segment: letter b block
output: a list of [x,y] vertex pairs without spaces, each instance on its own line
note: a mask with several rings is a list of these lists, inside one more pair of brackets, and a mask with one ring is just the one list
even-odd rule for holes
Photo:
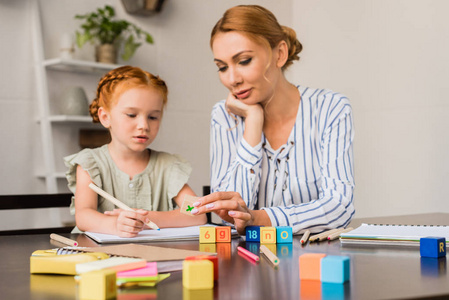
[[231,227],[229,226],[218,226],[220,227],[216,227],[216,242],[231,242]]
[[330,255],[321,259],[321,281],[331,283],[343,283],[349,280],[350,270],[350,258],[347,256],[336,256]]
[[281,227],[276,227],[277,237],[277,243],[293,243],[292,232],[292,227],[286,226],[279,226]]
[[212,289],[214,286],[214,270],[213,263],[208,260],[184,260],[183,265],[182,283],[185,288],[190,289]]
[[261,227],[260,230],[260,243],[263,243],[276,244],[276,228],[274,227]]
[[245,228],[246,232],[246,242],[260,242],[260,231],[261,227],[259,226],[249,226]]
[[444,237],[425,237],[420,239],[420,255],[423,257],[428,257],[437,258],[446,256],[446,241]]
[[326,256],[326,254],[318,253],[309,253],[299,256],[299,274],[300,280],[321,280],[321,262],[322,258]]
[[215,227],[211,226],[201,226],[200,229],[200,233],[199,242],[202,243],[215,243],[216,241],[216,231]]

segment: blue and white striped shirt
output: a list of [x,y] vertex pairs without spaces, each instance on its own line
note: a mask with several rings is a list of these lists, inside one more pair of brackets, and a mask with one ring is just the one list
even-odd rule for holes
[[212,110],[211,129],[211,191],[238,191],[250,209],[264,209],[269,216],[273,226],[293,226],[293,233],[303,233],[307,228],[312,232],[318,232],[328,229],[347,226],[355,212],[353,202],[354,179],[353,156],[353,141],[354,135],[352,111],[349,101],[345,96],[328,90],[298,86],[301,98],[295,124],[286,144],[274,151],[263,134],[261,144],[253,148],[243,139],[244,119],[238,116],[236,121],[226,110],[224,100],[217,103]]

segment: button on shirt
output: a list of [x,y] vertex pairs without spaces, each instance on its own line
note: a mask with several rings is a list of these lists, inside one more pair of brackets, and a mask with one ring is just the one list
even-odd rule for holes
[[353,140],[354,136],[352,110],[348,99],[343,95],[329,91],[298,86],[301,97],[295,124],[286,144],[275,150],[271,148],[269,141],[262,135],[261,142],[253,148],[243,139],[244,119],[240,117],[234,118],[226,112],[224,99],[213,107],[211,125],[211,191],[238,191],[250,209],[265,209],[273,226],[292,226],[295,233],[301,233],[308,229],[316,233],[327,229],[346,226],[354,215],[353,194],[354,185],[353,168]]

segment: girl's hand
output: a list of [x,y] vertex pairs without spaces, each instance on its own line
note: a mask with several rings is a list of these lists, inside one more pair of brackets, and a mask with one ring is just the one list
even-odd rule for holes
[[140,209],[135,211],[129,211],[121,209],[115,209],[112,211],[105,211],[104,214],[111,216],[117,216],[116,227],[117,235],[121,237],[135,237],[141,231],[145,228],[145,224],[147,220],[148,211]]
[[254,222],[254,218],[253,211],[248,208],[238,192],[216,192],[203,197],[193,204],[195,208],[192,212],[193,215],[202,214],[208,212],[214,212],[221,218],[226,221],[233,224],[240,235],[244,235],[246,226],[251,226]]

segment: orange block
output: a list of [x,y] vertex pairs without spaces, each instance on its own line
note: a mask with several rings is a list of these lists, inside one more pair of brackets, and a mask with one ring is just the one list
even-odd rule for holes
[[277,236],[276,228],[274,227],[260,227],[260,243],[267,243],[276,244],[276,234]]
[[200,229],[199,243],[215,243],[216,241],[216,231],[215,227],[211,226],[201,226]]
[[231,242],[231,227],[229,226],[220,226],[216,227],[216,242]]
[[300,256],[299,259],[299,274],[300,280],[316,280],[321,281],[321,259],[326,256],[326,254],[318,253],[308,253]]

